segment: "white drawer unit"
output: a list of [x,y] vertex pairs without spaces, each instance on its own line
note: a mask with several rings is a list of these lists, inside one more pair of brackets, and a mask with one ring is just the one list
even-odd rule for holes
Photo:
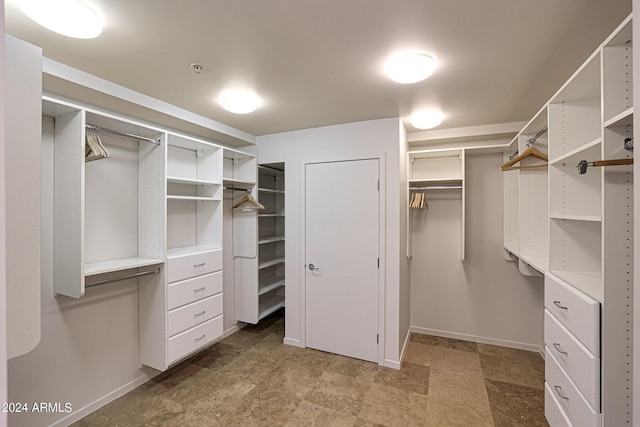
[[545,416],[550,426],[557,427],[573,427],[571,423],[567,418],[562,409],[555,394],[551,389],[548,383],[545,383]]
[[547,347],[545,350],[545,376],[547,385],[550,391],[555,397],[559,407],[574,426],[585,427],[601,427],[602,423],[602,418],[601,414],[593,409],[571,380],[562,369],[557,361]]
[[220,271],[218,272],[189,279],[168,285],[167,305],[169,310],[179,307],[216,294],[223,291],[223,273]]
[[545,308],[561,323],[595,356],[600,357],[600,303],[584,294],[571,286],[551,275],[547,274],[545,277]]
[[168,363],[169,365],[186,356],[198,350],[222,336],[223,332],[223,322],[222,315],[219,316],[204,323],[181,333],[168,339]]
[[594,410],[600,412],[600,359],[591,354],[586,347],[579,342],[548,310],[545,310],[544,327],[545,344],[548,349],[554,356],[557,362],[564,370],[584,396]]
[[222,314],[223,308],[223,300],[222,293],[219,294],[170,311],[168,315],[168,336],[170,337],[189,328],[196,326]]
[[223,266],[223,255],[221,249],[213,249],[194,253],[171,255],[167,257],[167,274],[168,282],[171,283],[221,270]]

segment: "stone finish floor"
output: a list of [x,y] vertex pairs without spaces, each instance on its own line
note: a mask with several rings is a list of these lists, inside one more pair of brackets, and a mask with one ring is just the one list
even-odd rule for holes
[[412,333],[401,371],[380,367],[375,364],[310,349],[304,349],[283,345],[284,323],[281,312],[254,326],[248,326],[79,421],[73,426],[195,426],[348,426],[361,427],[394,426],[462,426],[466,427],[505,426],[531,427],[548,426],[544,417],[544,361],[538,353]]

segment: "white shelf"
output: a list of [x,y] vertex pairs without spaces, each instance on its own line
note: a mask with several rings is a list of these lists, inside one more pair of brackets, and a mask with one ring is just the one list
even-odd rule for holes
[[205,245],[193,245],[191,246],[187,246],[167,249],[167,258],[172,258],[208,252],[222,249],[221,247]]
[[224,177],[223,180],[223,184],[226,186],[234,187],[239,188],[248,189],[256,185],[256,184],[255,180],[251,181],[247,181],[243,180]]
[[610,119],[605,121],[604,125],[605,127],[628,126],[633,124],[633,120],[634,108],[632,107],[615,116]]
[[594,215],[573,215],[565,214],[550,214],[550,218],[555,219],[570,220],[577,221],[602,222],[602,216]]
[[285,241],[285,237],[283,236],[268,236],[270,237],[265,237],[261,238],[258,242],[259,245],[264,244],[272,243],[281,241]]
[[259,288],[259,295],[263,295],[269,292],[274,290],[285,286],[285,279],[281,279],[275,282],[271,283],[269,283],[264,285]]
[[222,200],[220,198],[212,197],[187,196],[183,196],[167,195],[167,199],[170,200],[194,201],[218,201]]
[[565,281],[574,287],[598,301],[603,303],[603,293],[604,293],[602,276],[600,273],[596,273],[579,271],[555,270],[551,270],[550,273]]
[[85,264],[85,276],[88,276],[120,271],[130,269],[160,264],[164,264],[164,259],[156,259],[133,257],[134,258],[129,258],[105,261]]
[[259,305],[259,319],[262,319],[273,313],[281,308],[285,306],[285,301],[284,296],[273,296],[265,301],[261,301]]
[[258,269],[262,269],[281,264],[285,262],[285,258],[283,257],[279,257],[275,258],[269,259],[263,261],[258,264]]
[[193,179],[177,177],[167,177],[167,182],[179,184],[194,185],[221,185],[222,183],[221,182],[217,182],[205,180]]
[[556,158],[550,160],[550,164],[554,164],[565,163],[572,160],[574,158],[579,157],[579,155],[588,150],[601,144],[602,138],[598,137],[598,138],[591,141],[562,155]]
[[542,257],[529,254],[522,253],[519,257],[521,259],[532,267],[539,271],[539,272],[544,274],[549,271],[549,257]]

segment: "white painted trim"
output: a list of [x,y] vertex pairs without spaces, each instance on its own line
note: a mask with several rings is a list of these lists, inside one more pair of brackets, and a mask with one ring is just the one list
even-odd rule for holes
[[525,126],[527,122],[513,122],[506,123],[458,128],[429,130],[409,133],[408,138],[409,143],[414,142],[452,138],[461,138],[517,133]]
[[99,399],[73,412],[66,417],[49,426],[52,427],[65,427],[85,417],[104,406],[133,390],[160,374],[157,370],[152,376],[141,376],[129,383],[124,385]]
[[384,361],[381,365],[381,366],[398,370],[400,370],[401,366],[401,361],[397,361],[388,359],[384,359]]
[[409,330],[415,333],[461,340],[493,345],[510,348],[525,350],[539,353],[544,359],[544,348],[538,345],[523,343],[512,341],[492,338],[456,333],[413,326]]
[[256,137],[250,134],[168,103],[98,77],[43,56],[43,73],[50,75],[138,105],[203,127],[255,145]]
[[300,340],[285,337],[282,342],[286,345],[288,345],[301,348],[305,348],[305,347],[304,343]]

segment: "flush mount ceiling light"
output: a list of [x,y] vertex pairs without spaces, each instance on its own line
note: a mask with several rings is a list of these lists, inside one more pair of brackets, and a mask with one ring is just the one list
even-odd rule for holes
[[386,71],[388,75],[393,81],[404,84],[409,84],[418,82],[423,80],[430,76],[434,71],[436,66],[436,61],[432,56],[422,53],[406,53],[393,56],[386,64]]
[[425,111],[421,112],[415,113],[411,116],[411,124],[414,128],[421,129],[430,129],[435,127],[442,123],[443,119],[443,114],[438,111]]
[[222,94],[220,98],[220,102],[224,109],[237,114],[246,114],[254,111],[259,105],[260,101],[256,94],[252,92],[244,90],[231,90],[233,91],[228,91]]
[[101,34],[102,30],[102,20],[97,12],[81,0],[21,0],[20,5],[23,12],[37,23],[55,32],[69,37],[85,39],[94,38]]

